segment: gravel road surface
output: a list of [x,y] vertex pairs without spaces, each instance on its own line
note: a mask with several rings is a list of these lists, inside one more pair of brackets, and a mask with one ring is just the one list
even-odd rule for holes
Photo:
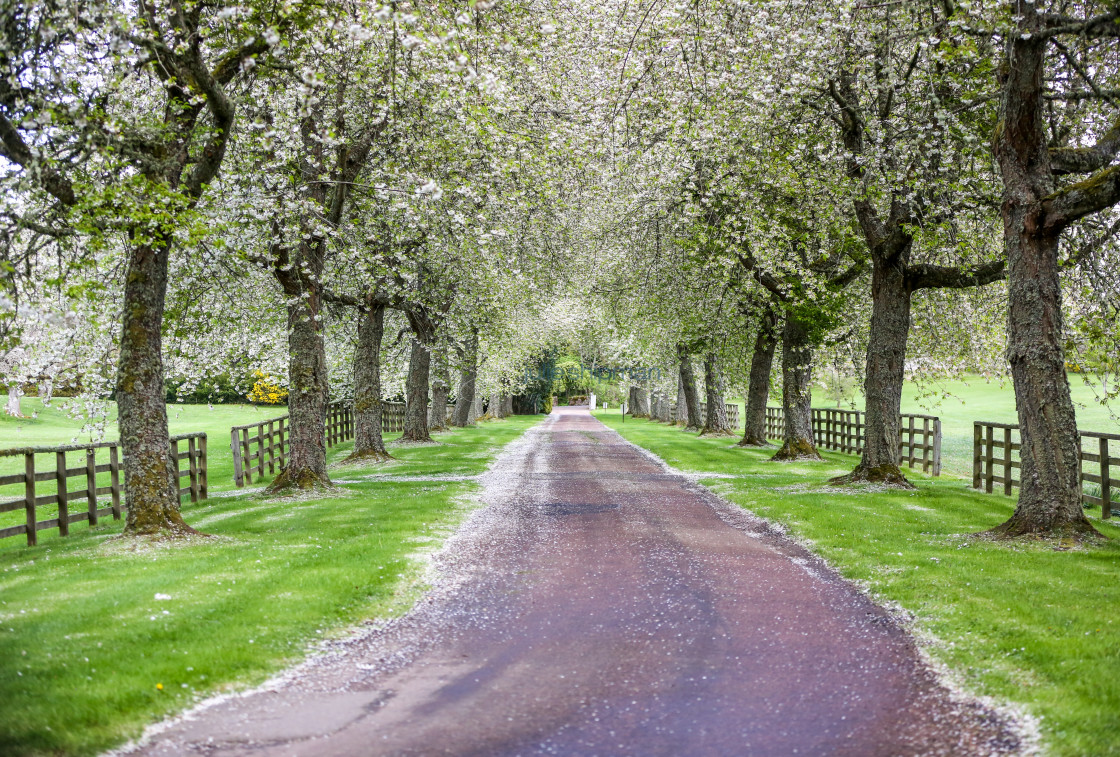
[[437,557],[435,586],[407,616],[363,631],[259,690],[209,704],[153,732],[133,752],[150,755],[852,755],[1005,754],[1020,747],[1009,722],[977,703],[954,698],[921,660],[911,638],[877,606],[808,552],[749,514],[724,502],[607,429],[584,409],[562,408],[505,450],[483,481],[483,502]]

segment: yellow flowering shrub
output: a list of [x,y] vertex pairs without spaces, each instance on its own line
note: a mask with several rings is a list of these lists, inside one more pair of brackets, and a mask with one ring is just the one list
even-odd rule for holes
[[248,396],[249,401],[254,403],[271,405],[280,404],[288,398],[288,391],[279,385],[274,378],[265,374],[259,370],[254,370],[253,375],[256,380]]

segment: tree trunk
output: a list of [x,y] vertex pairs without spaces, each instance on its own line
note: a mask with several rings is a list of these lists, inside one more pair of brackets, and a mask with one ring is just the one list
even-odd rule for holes
[[724,395],[724,382],[715,353],[708,353],[704,361],[707,411],[701,435],[726,435],[735,433],[728,417]]
[[873,254],[872,298],[873,304],[866,359],[865,396],[865,437],[861,461],[850,474],[832,479],[831,483],[840,484],[864,482],[878,483],[905,488],[913,488],[900,469],[900,422],[906,348],[911,322],[911,290],[902,261],[909,258],[908,250],[887,260],[882,254]]
[[21,407],[21,399],[24,393],[22,387],[18,381],[13,381],[8,388],[8,397],[5,410],[8,415],[13,417],[22,418]]
[[509,417],[513,415],[513,399],[511,395],[505,394],[507,395],[502,395],[501,404],[503,417]]
[[752,357],[748,391],[744,414],[744,435],[738,446],[747,446],[760,447],[769,446],[766,436],[766,413],[769,396],[770,381],[776,344],[776,319],[772,309],[767,309],[760,319]]
[[292,488],[305,490],[331,485],[327,470],[325,433],[329,388],[323,329],[318,316],[321,311],[321,294],[317,286],[309,288],[309,295],[288,306],[289,380],[289,408],[290,448],[286,466],[268,488],[267,492],[277,492]]
[[659,399],[657,417],[658,421],[666,423],[672,423],[671,404],[667,396],[663,393],[659,393]]
[[[1079,438],[1064,360],[1062,300],[1058,259],[1060,229],[1047,227],[1044,199],[1055,190],[1047,139],[1047,130],[1042,97],[1047,39],[1037,34],[1023,34],[1011,39],[1001,106],[1001,123],[995,146],[1004,184],[1003,204],[1004,244],[1008,259],[1008,357],[1012,374],[1021,435],[1020,494],[1013,517],[992,531],[996,536],[1015,537],[1030,534],[1074,536],[1099,536],[1084,514],[1080,494],[1079,467]],[[1033,6],[1019,10],[1025,30],[1037,30],[1037,9]]]
[[487,413],[494,419],[502,419],[501,395],[500,391],[495,391],[491,393]]
[[783,332],[782,358],[783,378],[783,406],[785,425],[784,446],[770,459],[781,460],[821,459],[813,441],[811,409],[811,371],[812,349],[807,325],[791,312],[787,312]]
[[629,387],[628,398],[627,413],[632,416],[635,416],[638,411],[637,387],[632,385]]
[[700,430],[700,400],[696,385],[690,356],[683,346],[678,346],[678,356],[680,361],[679,372],[685,402],[686,430]]
[[474,403],[473,403],[471,419],[472,423],[481,418],[484,413],[484,396],[482,392],[476,390]]
[[430,357],[430,348],[418,338],[413,338],[409,363],[409,369],[406,381],[406,416],[401,440],[411,442],[432,442],[428,427],[428,412]]
[[450,374],[447,359],[446,346],[442,346],[436,353],[434,376],[432,383],[432,399],[429,417],[429,431],[443,431],[447,429],[447,407],[450,384]]
[[354,356],[354,412],[355,438],[353,451],[347,461],[380,461],[392,459],[385,447],[382,435],[382,411],[380,368],[380,356],[384,327],[385,305],[374,305],[360,315],[358,330],[358,340]]
[[676,404],[675,425],[688,426],[688,411],[687,402],[685,398],[683,383],[680,370],[678,368],[677,375],[677,389]]
[[649,394],[644,387],[638,386],[634,388],[635,406],[634,417],[641,418],[650,418],[650,413]]
[[463,427],[471,425],[474,421],[472,415],[476,391],[477,370],[477,348],[478,344],[477,335],[472,335],[466,344],[462,357],[463,363],[456,395],[456,402],[452,419],[452,426]]
[[194,533],[183,520],[179,510],[178,461],[171,460],[162,357],[162,326],[168,275],[169,249],[165,246],[139,245],[131,249],[125,280],[122,327],[116,391],[127,509],[125,534],[140,535]]

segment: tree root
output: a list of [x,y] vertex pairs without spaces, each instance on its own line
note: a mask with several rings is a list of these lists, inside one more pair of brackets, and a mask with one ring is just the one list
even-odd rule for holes
[[735,436],[739,435],[732,429],[713,429],[705,428],[700,431],[699,436],[703,437],[705,436],[709,437],[722,436]]
[[829,479],[828,483],[832,485],[876,484],[893,488],[911,490],[917,488],[905,478],[899,467],[888,463],[876,466],[866,466],[861,463],[851,473]]
[[772,446],[769,442],[764,439],[760,439],[753,437],[749,437],[741,440],[736,446],[741,447],[760,448],[764,448]]
[[333,489],[334,487],[328,476],[308,468],[302,468],[294,470],[289,466],[284,469],[265,490],[264,494],[273,494],[286,493],[293,490],[304,491],[310,491],[318,489]]
[[786,440],[782,447],[769,459],[772,461],[800,461],[804,460],[819,461],[823,459],[812,443],[803,439],[797,440]]
[[1017,508],[1012,517],[1002,524],[976,535],[999,541],[1022,540],[1069,542],[1076,545],[1106,541],[1107,537],[1095,529],[1087,519],[1056,522],[1052,519],[1038,519],[1029,517]]
[[205,538],[211,535],[200,532],[188,525],[180,518],[176,521],[169,518],[164,518],[162,523],[156,526],[125,528],[122,534],[123,537],[134,538],[143,538],[155,541],[170,541],[179,539],[200,536]]
[[374,449],[368,449],[366,450],[356,451],[338,463],[344,465],[360,463],[380,463],[393,461],[395,460],[387,451]]

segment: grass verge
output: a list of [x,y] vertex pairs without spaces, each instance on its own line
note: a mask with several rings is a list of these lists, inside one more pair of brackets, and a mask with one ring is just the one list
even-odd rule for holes
[[[305,656],[314,643],[363,620],[404,612],[421,589],[422,553],[438,545],[464,515],[463,498],[477,489],[473,481],[406,481],[364,478],[369,475],[481,474],[499,449],[541,418],[516,417],[439,435],[440,445],[391,449],[399,461],[385,465],[333,469],[332,478],[345,482],[342,493],[307,499],[270,499],[257,494],[218,497],[183,509],[187,522],[214,537],[178,544],[137,546],[115,539],[121,524],[76,528],[68,538],[44,538],[36,548],[26,548],[15,538],[0,546],[0,754],[94,754],[138,735],[146,724],[182,709],[207,695],[253,685]],[[347,456],[349,444],[331,449],[332,460]]]
[[847,491],[828,488],[827,478],[851,470],[855,457],[825,452],[823,463],[770,463],[773,450],[736,449],[733,438],[705,439],[662,424],[630,418],[623,423],[616,410],[595,415],[632,442],[651,451],[681,471],[732,475],[703,482],[718,495],[786,527],[793,536],[807,542],[845,576],[867,587],[880,600],[898,604],[913,616],[915,630],[931,656],[949,669],[956,682],[974,693],[1022,705],[1040,720],[1045,746],[1054,755],[1120,755],[1120,532],[1114,523],[1091,519],[1112,540],[1092,549],[1057,549],[1051,544],[1011,545],[986,542],[968,536],[1003,522],[1013,512],[1013,499],[972,491],[967,480],[947,476],[935,479],[907,471],[918,491]]

